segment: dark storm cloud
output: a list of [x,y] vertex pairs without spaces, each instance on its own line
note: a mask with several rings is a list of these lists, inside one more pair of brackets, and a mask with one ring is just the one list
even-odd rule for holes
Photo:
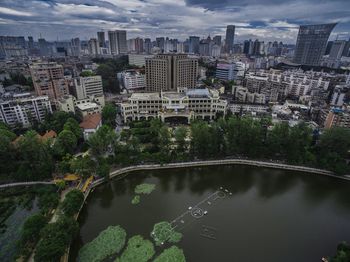
[[302,24],[339,22],[333,34],[349,32],[350,24],[350,18],[348,14],[350,9],[350,0],[344,0],[325,1],[321,0],[226,0],[91,0],[0,0],[0,34],[33,36],[36,37],[40,34],[51,40],[58,38],[67,39],[78,36],[84,39],[96,36],[96,30],[127,29],[129,37],[139,36],[144,37],[166,36],[184,39],[189,35],[197,35],[203,37],[218,34],[224,35],[226,24],[236,24],[236,39],[241,40],[248,38],[257,38],[265,40],[280,40],[286,42],[295,42],[298,26]]

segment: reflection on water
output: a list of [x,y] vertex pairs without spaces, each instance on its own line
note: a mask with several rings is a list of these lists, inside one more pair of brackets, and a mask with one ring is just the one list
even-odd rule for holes
[[[178,245],[184,249],[187,261],[299,261],[318,261],[322,256],[333,254],[338,242],[344,240],[350,241],[350,183],[326,177],[281,170],[243,166],[221,166],[217,167],[205,167],[135,172],[120,180],[114,180],[95,189],[82,212],[79,221],[81,225],[80,236],[73,242],[71,257],[73,262],[80,247],[97,236],[100,231],[111,225],[120,225],[125,228],[130,236],[138,234],[148,237],[154,224],[163,220],[171,221],[187,209],[202,200],[222,186],[229,189],[234,194],[221,203],[212,207],[207,216],[195,221],[183,230],[184,238]],[[134,194],[133,190],[139,183],[153,183],[157,185],[155,191],[147,196],[142,196],[140,205],[132,205],[131,200]],[[203,228],[215,228],[215,240],[203,237]]]

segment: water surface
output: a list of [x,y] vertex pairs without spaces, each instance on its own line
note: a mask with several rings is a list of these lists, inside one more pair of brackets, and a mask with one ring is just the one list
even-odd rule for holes
[[[187,261],[226,261],[249,262],[261,261],[278,262],[304,262],[319,261],[322,256],[335,254],[337,243],[344,240],[350,242],[350,183],[332,178],[298,172],[245,166],[214,166],[206,167],[133,172],[126,177],[97,187],[89,197],[79,219],[81,227],[79,237],[74,241],[71,251],[71,261],[75,261],[79,248],[94,238],[109,225],[120,225],[126,229],[129,237],[138,233],[148,238],[155,223],[166,220],[171,221],[192,206],[201,201],[221,187],[227,188],[233,194],[209,207],[207,215],[188,224],[182,232],[184,236],[178,246],[184,250]],[[150,195],[142,196],[140,204],[131,205],[135,186],[141,183],[155,183],[157,188]],[[203,236],[203,226],[217,229],[211,233],[215,240]]]

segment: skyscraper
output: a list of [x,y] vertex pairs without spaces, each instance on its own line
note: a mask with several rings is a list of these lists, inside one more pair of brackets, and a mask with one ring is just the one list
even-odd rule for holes
[[88,48],[89,54],[95,56],[99,54],[100,53],[99,50],[100,50],[98,40],[95,38],[91,38],[88,42]]
[[294,58],[293,62],[300,64],[315,66],[321,65],[320,64],[322,56],[325,52],[328,39],[332,30],[333,30],[337,23],[333,23],[331,24],[309,25],[300,26],[295,50]]
[[213,40],[216,45],[221,46],[221,40],[222,42],[221,37],[220,35],[216,35],[218,36],[214,36]]
[[125,30],[117,30],[113,31],[108,31],[108,35],[110,47],[110,51],[112,55],[126,54],[127,52],[127,45],[126,34],[127,34]]
[[105,44],[105,32],[101,31],[99,32],[97,32],[98,41],[99,45],[100,48],[104,48],[106,47]]
[[146,76],[146,91],[178,91],[182,92],[187,88],[196,88],[196,83],[198,67],[198,59],[190,57],[184,54],[163,54],[161,55],[157,55],[152,58],[150,57],[146,58],[146,64],[145,68]]
[[200,53],[199,52],[199,48],[200,38],[196,36],[190,36],[189,39],[189,53],[196,54]]
[[225,44],[226,52],[229,53],[233,53],[234,36],[235,32],[235,26],[233,25],[228,25],[226,31],[226,35]]

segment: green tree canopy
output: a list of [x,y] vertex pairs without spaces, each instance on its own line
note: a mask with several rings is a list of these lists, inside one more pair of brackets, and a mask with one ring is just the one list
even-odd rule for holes
[[116,125],[116,117],[117,111],[115,105],[111,104],[113,103],[108,103],[103,107],[102,112],[102,120],[103,124],[110,126],[112,128],[114,128]]
[[77,146],[77,139],[73,132],[72,132],[68,130],[62,130],[64,131],[60,132],[54,145],[55,149],[56,152],[61,156],[68,154],[73,154]]
[[63,129],[66,130],[70,131],[74,134],[77,139],[81,139],[83,134],[78,122],[77,121],[77,120],[71,117],[69,118],[68,118],[64,125]]
[[114,130],[108,126],[106,125],[102,125],[95,133],[89,136],[88,143],[90,147],[92,155],[96,157],[102,157],[109,152],[113,152],[112,151],[117,140],[117,136]]
[[79,210],[84,200],[84,196],[82,192],[81,191],[77,189],[73,189],[73,190],[67,193],[63,202],[62,203],[61,207],[63,211],[66,215],[71,216],[75,215]]

